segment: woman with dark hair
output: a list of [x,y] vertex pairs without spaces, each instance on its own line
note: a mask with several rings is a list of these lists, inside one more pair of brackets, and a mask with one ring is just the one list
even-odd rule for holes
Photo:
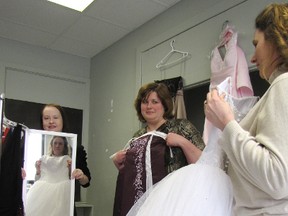
[[[56,104],[46,104],[43,108],[41,114],[41,121],[43,129],[43,130],[59,132],[64,132],[69,133],[70,131],[69,130],[67,118],[64,109],[60,105]],[[90,186],[91,175],[88,167],[87,160],[87,154],[83,146],[84,145],[77,145],[76,160],[76,169],[72,171],[72,176],[82,187],[86,188]],[[76,209],[74,209],[74,215],[77,215]]]
[[174,119],[173,112],[173,104],[171,95],[166,85],[162,83],[148,83],[140,88],[134,104],[139,119],[145,126],[134,134],[133,138],[128,143],[127,148],[118,152],[112,156],[113,161],[119,172],[117,182],[114,204],[114,216],[119,216],[126,215],[129,210],[132,206],[141,196],[148,189],[154,184],[158,182],[169,173],[186,165],[196,162],[201,155],[201,151],[205,146],[200,133],[189,120],[179,119]]
[[[41,119],[43,130],[59,132],[69,132],[69,126],[68,128],[67,118],[63,108],[60,105],[56,104],[48,104],[43,107],[41,114],[42,118]],[[82,146],[77,146],[76,163],[76,169],[72,172],[72,176],[84,187],[88,187],[90,184],[91,177],[89,169],[87,165],[87,156],[86,151],[85,151],[83,146],[81,145]]]

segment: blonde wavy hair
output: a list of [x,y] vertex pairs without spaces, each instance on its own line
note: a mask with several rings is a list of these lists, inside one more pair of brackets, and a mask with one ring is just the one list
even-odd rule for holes
[[57,138],[61,138],[64,142],[64,148],[62,154],[63,155],[69,155],[71,158],[71,150],[70,146],[66,137],[58,136],[54,136],[51,140],[50,142],[48,154],[51,156],[55,155],[54,154],[52,149],[52,145],[53,145],[55,139]]

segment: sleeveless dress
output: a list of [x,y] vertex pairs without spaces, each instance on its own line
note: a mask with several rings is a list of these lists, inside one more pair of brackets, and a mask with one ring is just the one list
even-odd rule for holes
[[119,216],[126,215],[129,210],[133,205],[145,192],[148,189],[154,184],[158,182],[165,177],[168,173],[167,167],[165,165],[165,153],[168,148],[166,144],[166,134],[159,131],[152,131],[144,134],[137,138],[133,138],[126,143],[127,148],[125,164],[125,169],[119,171],[115,196],[114,210],[114,214]]
[[26,212],[26,216],[70,216],[70,200],[71,182],[69,178],[69,170],[67,166],[67,161],[72,159],[67,155],[62,156],[58,157],[45,155],[41,157],[41,176],[39,180],[34,183],[30,189],[27,194]]
[[[227,92],[234,97],[240,98],[253,96],[254,94],[252,86],[250,79],[248,65],[246,60],[245,55],[241,48],[237,45],[238,35],[233,26],[227,25],[225,29],[221,32],[220,37],[220,42],[212,51],[211,61],[210,65],[211,69],[210,85],[209,88],[212,89],[216,87],[226,79],[226,78],[231,77],[230,82],[230,90]],[[203,135],[203,139],[206,144],[209,142],[210,131],[212,130],[213,126],[205,117]],[[224,52],[220,51],[224,50]]]
[[[197,163],[189,165],[173,172],[149,189],[128,212],[127,216],[192,216],[232,216],[233,200],[233,194],[232,185],[229,177],[223,170],[225,164],[224,159],[225,154],[218,143],[218,130],[215,134],[216,141],[208,143]],[[227,94],[226,100],[228,101],[233,108],[237,121],[241,120],[256,102],[258,98],[254,97],[247,97],[239,99]],[[220,92],[227,88],[230,77],[217,87]],[[210,136],[213,137],[213,130]]]

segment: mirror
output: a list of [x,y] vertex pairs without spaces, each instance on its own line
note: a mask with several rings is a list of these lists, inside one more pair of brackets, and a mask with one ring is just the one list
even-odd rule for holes
[[[61,215],[74,216],[74,200],[75,180],[71,178],[71,171],[75,170],[77,139],[77,134],[54,132],[48,131],[27,129],[25,136],[24,171],[25,169],[26,176],[23,182],[23,200],[25,213],[26,216],[47,215]],[[36,175],[36,163],[41,157],[40,168],[39,175]]]

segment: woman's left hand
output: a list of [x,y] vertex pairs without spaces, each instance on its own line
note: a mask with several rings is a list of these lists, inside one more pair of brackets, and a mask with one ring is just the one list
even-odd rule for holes
[[219,95],[217,90],[215,89],[214,89],[208,93],[206,101],[204,103],[204,110],[206,118],[216,127],[223,131],[225,127],[230,121],[234,120],[234,115],[233,111],[228,103],[224,100],[225,94]]
[[166,140],[166,144],[171,147],[181,147],[180,145],[184,142],[185,138],[182,136],[178,134],[171,132],[167,134]]
[[80,184],[83,185],[87,183],[89,182],[87,181],[89,181],[87,177],[83,172],[82,170],[77,168],[78,169],[75,169],[72,173],[72,178],[74,178],[79,181]]
[[21,174],[23,181],[26,177],[26,172],[24,168],[21,168]]

